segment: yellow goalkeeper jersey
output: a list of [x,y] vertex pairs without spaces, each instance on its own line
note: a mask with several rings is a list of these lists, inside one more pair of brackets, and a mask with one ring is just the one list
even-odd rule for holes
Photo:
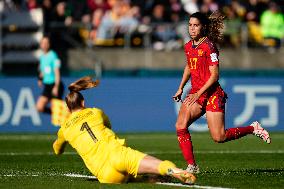
[[125,139],[119,139],[111,129],[111,125],[109,120],[107,116],[103,112],[103,111],[97,108],[87,108],[77,112],[73,112],[69,118],[65,121],[61,127],[58,132],[58,137],[53,146],[55,153],[59,154],[63,152],[66,142],[68,142],[78,153],[82,158],[88,169],[96,176],[102,168],[105,161],[107,161],[110,151],[115,150],[117,146],[125,145]]

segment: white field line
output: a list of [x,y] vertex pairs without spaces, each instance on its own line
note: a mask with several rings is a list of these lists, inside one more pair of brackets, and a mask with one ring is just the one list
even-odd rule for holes
[[[46,176],[64,176],[68,177],[81,178],[94,179],[98,179],[94,176],[88,175],[84,175],[72,173],[67,173],[63,174],[49,174]],[[44,176],[46,175],[32,174],[33,175],[25,174],[8,174],[6,175],[0,175],[1,178],[1,176],[6,177],[28,177],[32,176],[33,177]]]
[[[158,182],[154,184],[163,185],[171,186],[182,187],[194,188],[207,189],[228,189],[230,188],[215,187],[209,186],[191,185],[185,185],[180,183]],[[73,173],[68,173],[64,174],[60,174],[56,175],[57,174],[51,174],[47,176],[63,176],[75,178],[81,178],[92,179],[96,180],[97,178],[95,176],[85,175]],[[37,177],[41,175],[32,174],[34,175],[20,175],[14,174],[16,175],[10,174],[6,174],[8,175],[2,175],[2,176],[7,177],[30,177],[28,176]],[[1,174],[0,176],[1,177]]]
[[[284,150],[211,150],[207,151],[207,150],[202,151],[198,151],[198,150],[193,153],[200,154],[284,154]],[[0,152],[0,156],[27,156],[34,155],[32,156],[43,155],[56,155],[52,152]],[[147,151],[143,153],[155,155],[166,154],[177,154],[182,153],[179,151]],[[74,152],[64,152],[65,155],[75,155],[78,153]]]
[[96,179],[98,179],[94,176],[85,175],[70,173],[66,173],[68,174],[63,174],[63,176],[71,177],[80,178]]
[[[54,156],[56,155],[52,152],[0,152],[0,156],[33,156],[48,155],[54,155]],[[64,152],[65,155],[75,155],[78,153],[74,152]]]
[[228,189],[230,188],[217,187],[207,186],[191,185],[186,185],[179,183],[168,183],[158,182],[155,184],[164,185],[170,186],[181,187],[193,188],[208,189]]
[[1,176],[6,177],[16,177],[21,176],[21,177],[25,176],[26,177],[31,177],[29,176],[33,177],[37,177],[40,176],[35,174],[31,175],[18,175],[9,174],[5,175],[0,175],[1,178]]
[[0,135],[0,140],[9,140],[7,141],[12,140],[55,140],[57,136],[56,135],[56,134],[52,135]]

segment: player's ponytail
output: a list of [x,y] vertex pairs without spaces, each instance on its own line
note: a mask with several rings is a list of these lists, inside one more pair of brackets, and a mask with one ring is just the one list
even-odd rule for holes
[[76,81],[70,84],[68,88],[70,91],[71,92],[73,91],[78,92],[82,90],[83,90],[95,87],[99,84],[99,81],[98,80],[94,81],[93,82],[92,77],[88,76],[84,77],[83,77]]
[[207,36],[211,42],[212,41],[214,43],[218,43],[223,40],[223,35],[222,31],[224,27],[224,22],[223,22],[225,17],[221,14],[218,12],[213,12],[209,17],[205,14],[198,12],[196,12],[189,17],[192,18],[196,18],[199,20],[203,27],[201,33],[202,31],[202,36]]
[[78,91],[80,91],[95,87],[99,84],[99,82],[98,80],[94,81],[93,82],[92,77],[86,76],[87,77],[83,77],[76,81],[72,83],[68,86],[68,88],[70,92],[65,98],[65,99],[67,106],[71,112],[74,110],[82,108],[82,102],[84,99],[83,95]]

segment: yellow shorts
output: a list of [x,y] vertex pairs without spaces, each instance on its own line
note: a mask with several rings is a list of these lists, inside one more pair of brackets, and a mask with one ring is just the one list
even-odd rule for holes
[[100,173],[97,175],[99,182],[104,183],[123,183],[127,181],[129,175],[136,177],[137,175],[140,162],[140,161],[147,155],[143,153],[136,150],[134,150],[129,147],[127,147],[118,145],[109,152],[108,161],[107,160],[102,169],[103,170],[98,172]]

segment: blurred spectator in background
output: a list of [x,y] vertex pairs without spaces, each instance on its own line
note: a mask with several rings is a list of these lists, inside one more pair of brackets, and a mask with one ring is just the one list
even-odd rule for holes
[[55,8],[52,14],[50,25],[50,36],[51,44],[57,44],[52,47],[58,54],[62,63],[63,70],[67,70],[67,50],[70,46],[66,39],[67,38],[72,34],[72,28],[70,28],[71,25],[73,21],[73,19],[71,15],[70,9],[68,9],[66,2],[60,1],[55,6]]
[[239,47],[241,43],[240,35],[242,23],[241,17],[239,17],[233,4],[230,5],[225,7],[223,11],[224,11],[226,18],[226,19],[224,22],[225,26],[224,37],[224,42],[223,44],[228,46]]
[[[69,37],[71,37],[77,41],[81,43],[83,40],[82,35],[80,35],[81,30],[85,28],[88,24],[89,26],[91,22],[91,12],[89,8],[86,0],[67,0],[65,9],[66,23],[65,21],[66,26],[68,26],[68,24],[73,25],[73,27],[69,27],[68,30]],[[69,18],[70,20],[70,21],[68,20]]]
[[189,14],[192,14],[196,12],[199,12],[199,10],[197,2],[199,0],[181,0],[181,1],[183,5],[184,10]]
[[8,0],[4,0],[3,3],[4,7],[3,10],[7,12],[10,11],[15,11],[20,7],[20,3],[16,1]]
[[181,3],[179,0],[169,0],[170,4],[169,7],[170,21],[175,23],[179,22],[184,19],[185,12]]
[[262,44],[263,40],[260,24],[259,25],[260,20],[260,16],[265,10],[267,6],[267,4],[263,2],[259,2],[258,0],[249,0],[245,7],[246,7],[246,11],[245,20],[247,24],[248,31],[248,35],[249,41],[248,41],[250,46],[254,45],[255,46]]
[[120,33],[124,34],[128,32],[130,33],[134,31],[137,27],[139,23],[140,11],[139,13],[140,9],[138,7],[134,6],[131,7],[129,1],[122,1],[122,15],[119,24],[119,33]]
[[236,16],[242,20],[244,19],[246,11],[245,7],[238,1],[240,0],[232,0],[230,4],[233,11],[235,12]]
[[24,0],[23,3],[23,7],[28,10],[31,10],[39,7],[37,1],[38,0]]
[[165,48],[166,48],[167,43],[170,43],[177,38],[177,35],[175,31],[172,27],[171,25],[167,24],[170,20],[170,19],[166,14],[165,10],[165,6],[162,4],[156,4],[154,8],[151,17],[151,23],[154,24],[153,27],[153,46],[155,50],[162,50]]
[[214,12],[219,10],[219,6],[218,5],[215,1],[216,0],[203,0],[203,2],[200,8],[200,12],[207,14],[210,14]]
[[101,11],[105,12],[110,9],[111,9],[111,8],[107,1],[103,0],[87,0],[87,4],[89,8],[92,13],[96,11],[97,10],[103,10]]
[[5,7],[4,11],[24,11],[22,10],[26,11],[26,10],[28,11],[36,8],[40,8],[39,7],[37,0],[0,0],[4,2],[4,9]]
[[166,20],[165,10],[165,6],[162,4],[158,4],[154,6],[153,11],[151,15],[151,22],[156,23],[163,23],[169,20]]
[[95,11],[93,11],[91,21],[91,30],[89,35],[89,39],[90,37],[91,41],[94,41],[97,37],[97,32],[99,27],[104,14],[104,10],[102,9],[98,9]]
[[[242,39],[248,41],[251,46],[263,46],[261,45],[280,47],[281,38],[283,37],[280,18],[283,17],[284,3],[283,0],[279,1],[265,0],[197,0],[4,0],[5,11],[26,10],[32,11],[33,9],[41,7],[44,13],[44,33],[51,33],[52,40],[58,43],[60,47],[55,51],[60,52],[67,42],[62,39],[69,37],[73,38],[73,41],[82,42],[89,45],[115,45],[114,41],[119,38],[123,41],[125,36],[127,37],[138,34],[141,40],[148,41],[146,46],[152,46],[156,49],[160,50],[164,49],[169,41],[176,41],[181,37],[186,43],[189,39],[187,33],[183,32],[187,30],[188,16],[199,11],[208,14],[219,11],[227,15],[225,35],[225,39],[234,47],[239,47]],[[248,38],[240,38],[241,34],[244,37],[248,36]],[[267,10],[269,2],[271,8]],[[104,42],[110,42],[109,44]]]
[[260,19],[261,27],[262,34],[264,38],[264,45],[268,48],[269,52],[273,53],[277,49],[281,47],[281,39],[283,38],[284,34],[284,17],[283,13],[280,12],[280,9],[278,5],[274,2],[270,2],[269,7],[269,9],[267,10],[262,14]]
[[67,10],[66,3],[64,2],[61,2],[57,3],[53,14],[52,19],[53,22],[57,22],[59,24],[63,24],[67,26],[70,26],[72,22],[73,18],[72,20],[71,14],[69,10]]
[[101,40],[112,39],[114,36],[116,31],[115,30],[117,29],[119,21],[122,15],[121,6],[121,2],[118,2],[114,4],[111,10],[107,11],[102,18],[101,22],[98,29],[97,35],[97,39]]
[[169,4],[168,1],[169,0],[164,1],[166,0],[132,0],[131,3],[136,6],[140,7],[141,15],[142,17],[149,16],[152,14],[154,6],[158,4],[165,4],[163,5]]
[[260,15],[265,11],[267,7],[267,3],[259,1],[260,0],[250,0],[245,4],[246,12],[246,20],[258,22],[260,22]]
[[52,19],[52,17],[53,5],[51,0],[43,0],[42,4],[43,16],[44,30],[44,34],[48,34],[50,30],[49,31],[50,26],[50,22]]
[[113,4],[112,9],[106,12],[102,19],[97,32],[97,36],[96,43],[99,44],[103,44],[108,41],[106,40],[111,40],[118,34],[125,34],[126,32],[130,32],[134,30],[135,30],[138,25],[138,21],[135,17],[135,11],[132,12],[132,10],[128,1],[120,0],[118,0]]
[[72,17],[73,21],[81,22],[86,23],[90,22],[91,19],[90,14],[89,8],[86,0],[67,0],[67,5],[70,12],[70,16]]
[[95,41],[97,36],[97,32],[102,19],[106,11],[110,10],[111,8],[109,4],[106,0],[86,0],[87,10],[89,14],[85,16],[83,16],[82,21],[85,26],[86,27],[81,27],[79,32],[80,32],[81,37],[88,43],[88,45],[92,46]]

